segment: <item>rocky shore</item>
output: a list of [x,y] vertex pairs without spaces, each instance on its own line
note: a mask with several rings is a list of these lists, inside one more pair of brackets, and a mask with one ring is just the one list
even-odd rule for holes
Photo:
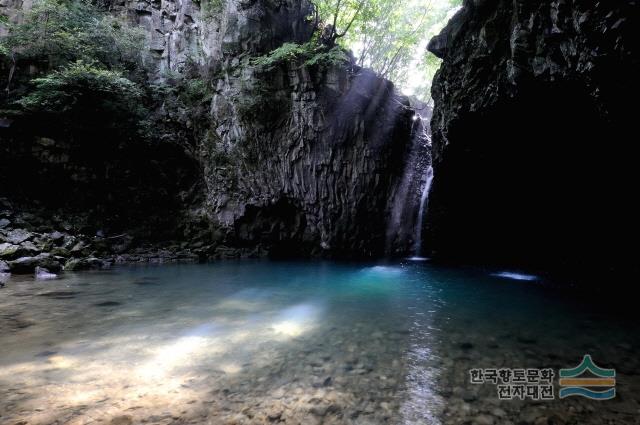
[[150,242],[134,236],[135,232],[110,235],[101,230],[93,231],[78,217],[68,217],[62,214],[53,214],[45,209],[31,209],[27,211],[17,208],[8,199],[0,198],[0,283],[5,283],[12,274],[19,275],[33,274],[37,279],[51,279],[66,271],[73,271],[108,268],[116,264],[195,262],[218,259],[253,258],[267,255],[261,248],[241,249],[195,241],[174,241]]

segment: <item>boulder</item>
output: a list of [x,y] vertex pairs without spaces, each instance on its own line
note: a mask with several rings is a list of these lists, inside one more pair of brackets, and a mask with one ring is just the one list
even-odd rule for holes
[[26,241],[19,244],[20,248],[26,252],[27,252],[31,254],[36,254],[42,251],[43,249],[37,247],[33,242],[30,241]]
[[19,244],[32,238],[33,234],[23,229],[16,229],[7,233],[6,240],[13,244]]
[[18,245],[16,245],[8,243],[3,243],[1,244],[0,245],[0,259],[10,259],[15,258],[16,254],[17,255],[20,248]]
[[79,259],[74,258],[66,262],[64,266],[64,271],[76,271],[83,270],[96,269],[103,268],[107,266],[104,261],[94,257],[87,258],[83,258]]
[[57,279],[59,276],[51,272],[45,268],[40,267],[36,267],[35,270],[35,278],[38,280],[50,280]]
[[38,254],[40,255],[29,257],[21,257],[13,261],[9,262],[9,266],[12,273],[19,274],[29,274],[34,273],[37,267],[41,267],[53,271],[61,271],[61,266],[59,262],[49,254]]

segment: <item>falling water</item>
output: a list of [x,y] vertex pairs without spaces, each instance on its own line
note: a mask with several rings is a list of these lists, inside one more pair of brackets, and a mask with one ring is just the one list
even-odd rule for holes
[[421,248],[422,226],[426,209],[427,199],[433,175],[431,167],[431,144],[429,122],[431,111],[425,104],[423,110],[425,117],[418,113],[414,115],[411,133],[411,142],[405,158],[403,173],[396,186],[390,198],[389,211],[389,218],[387,228],[387,254],[391,256],[397,256],[410,254],[419,255]]
[[414,254],[416,257],[420,257],[422,253],[422,232],[424,220],[424,216],[428,206],[428,198],[434,176],[433,171],[433,167],[429,166],[427,169],[426,176],[424,184],[420,202],[420,206],[417,220],[415,228],[415,243]]

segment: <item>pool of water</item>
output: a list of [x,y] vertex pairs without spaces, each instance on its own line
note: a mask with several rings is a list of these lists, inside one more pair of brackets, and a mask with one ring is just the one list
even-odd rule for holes
[[[41,282],[26,278],[12,278],[0,292],[0,424],[127,424],[132,423],[191,424],[443,424],[466,423],[489,424],[570,424],[637,423],[640,416],[639,331],[628,315],[616,315],[605,300],[592,305],[543,286],[535,279],[517,279],[518,273],[498,270],[452,269],[414,261],[390,264],[289,263],[284,262],[244,261],[209,264],[114,268],[110,271],[69,274],[58,280]],[[598,366],[616,369],[616,399],[598,402],[581,397],[558,398],[558,378],[553,383],[556,400],[499,400],[495,384],[470,384],[469,369],[574,368],[589,353]]]

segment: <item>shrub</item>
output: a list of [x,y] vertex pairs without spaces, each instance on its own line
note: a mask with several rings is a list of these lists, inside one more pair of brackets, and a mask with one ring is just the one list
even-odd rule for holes
[[134,29],[88,2],[80,0],[37,0],[30,11],[26,13],[24,22],[17,24],[7,24],[9,34],[0,41],[3,54],[13,53],[17,61],[23,59],[46,64],[47,69],[51,70],[79,60],[90,62],[98,62],[107,68],[133,70],[141,64],[141,53],[144,40],[144,35],[141,29]]
[[257,57],[252,60],[252,65],[262,70],[267,71],[271,70],[281,65],[295,61],[302,61],[302,66],[330,66],[342,63],[347,62],[348,58],[343,49],[338,46],[328,49],[312,41],[304,44],[286,43],[266,55]]
[[91,138],[110,139],[117,143],[138,138],[147,140],[153,136],[153,128],[149,122],[149,112],[144,103],[146,99],[142,90],[137,84],[124,77],[120,71],[107,70],[96,65],[78,61],[43,77],[32,80],[29,91],[14,103],[24,115],[24,120],[30,120],[42,131],[54,134],[64,133],[80,140]]
[[28,111],[55,113],[60,114],[70,112],[81,104],[93,102],[97,105],[106,106],[110,109],[134,112],[141,102],[142,92],[135,83],[122,76],[121,72],[101,69],[94,64],[89,64],[79,61],[64,68],[32,81],[34,89],[16,102]]

